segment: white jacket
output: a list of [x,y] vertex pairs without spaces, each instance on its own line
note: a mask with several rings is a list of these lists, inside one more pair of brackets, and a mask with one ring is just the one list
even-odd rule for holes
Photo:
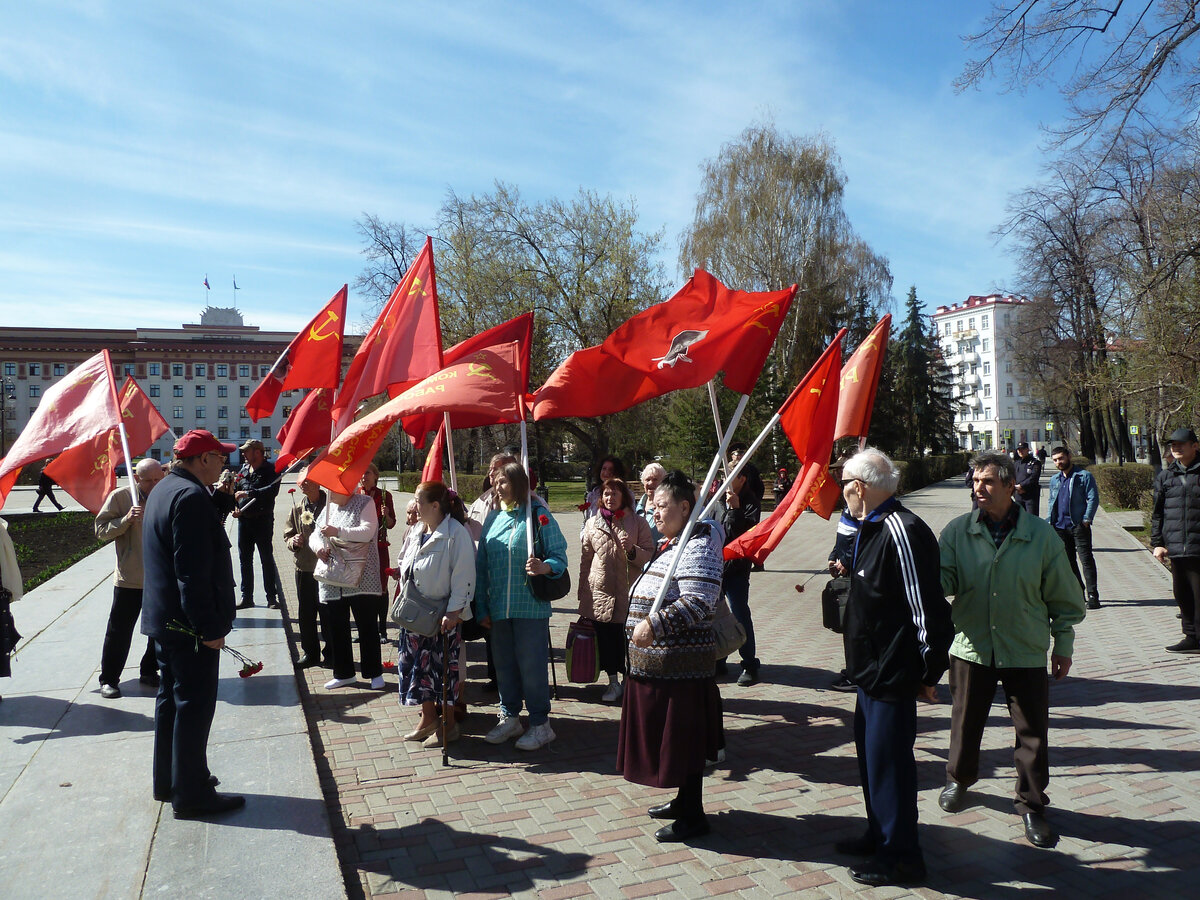
[[411,569],[420,592],[433,600],[449,596],[447,612],[459,611],[463,620],[472,618],[470,604],[475,591],[476,568],[474,543],[468,530],[448,514],[422,544],[418,540],[406,541],[398,568],[402,576]]

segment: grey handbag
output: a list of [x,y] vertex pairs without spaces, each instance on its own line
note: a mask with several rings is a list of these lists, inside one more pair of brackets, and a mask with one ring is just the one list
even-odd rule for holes
[[391,620],[406,631],[426,637],[435,637],[441,629],[441,622],[446,613],[449,597],[434,599],[423,594],[416,585],[411,568],[403,576],[389,612]]

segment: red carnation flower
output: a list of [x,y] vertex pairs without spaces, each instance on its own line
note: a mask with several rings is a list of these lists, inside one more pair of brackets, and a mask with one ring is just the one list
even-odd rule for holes
[[543,526],[547,526],[549,523],[549,518],[545,514],[541,514],[538,519],[539,525]]
[[585,511],[589,509],[590,505],[587,501],[578,505],[577,509],[581,511]]

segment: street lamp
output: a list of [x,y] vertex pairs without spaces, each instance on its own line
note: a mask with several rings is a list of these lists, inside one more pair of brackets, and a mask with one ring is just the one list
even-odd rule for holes
[[5,380],[0,384],[0,459],[7,454],[7,401],[16,401],[15,386],[11,381]]

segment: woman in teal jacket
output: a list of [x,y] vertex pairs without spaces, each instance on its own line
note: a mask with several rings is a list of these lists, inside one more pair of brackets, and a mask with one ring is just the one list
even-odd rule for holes
[[[549,723],[550,699],[548,676],[548,632],[551,604],[539,600],[531,593],[528,578],[534,574],[560,578],[567,569],[566,542],[557,523],[536,497],[530,495],[528,475],[520,463],[507,463],[492,483],[502,506],[488,514],[484,522],[476,559],[475,614],[482,626],[489,627],[501,704],[499,723],[484,738],[490,743],[498,744],[519,736],[516,746],[523,750],[536,750],[556,739]],[[533,502],[533,512],[544,558],[533,557],[528,550],[526,530],[526,503]],[[523,704],[528,709],[530,729],[525,735],[519,719]]]

